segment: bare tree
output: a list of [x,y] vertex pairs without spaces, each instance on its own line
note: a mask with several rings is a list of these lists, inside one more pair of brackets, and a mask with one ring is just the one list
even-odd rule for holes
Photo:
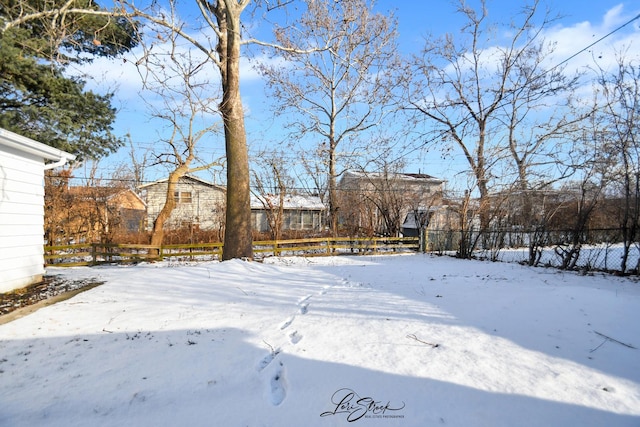
[[[73,35],[67,32],[69,23],[77,16],[94,15],[128,19],[137,29],[143,24],[163,27],[201,53],[216,67],[222,91],[222,97],[219,107],[224,126],[227,180],[227,195],[225,217],[226,230],[224,240],[223,260],[234,258],[253,258],[250,199],[250,176],[244,110],[240,94],[240,69],[241,49],[243,45],[256,44],[279,49],[285,52],[295,52],[293,46],[280,46],[251,38],[244,38],[241,16],[252,2],[256,7],[265,5],[267,12],[287,6],[291,1],[231,0],[194,0],[199,13],[185,21],[178,13],[177,0],[169,0],[165,3],[151,2],[148,6],[140,7],[132,0],[114,0],[113,8],[97,10],[91,0],[88,5],[70,0],[62,4],[46,3],[33,7],[18,1],[11,19],[1,23],[0,32],[23,25],[28,25],[34,22],[46,28],[51,34],[51,42],[58,43]],[[306,53],[325,50],[327,46],[313,46],[306,49]],[[100,35],[97,31],[94,43],[100,45]]]
[[[46,240],[52,244],[76,242],[112,242],[117,233],[124,231],[124,220],[118,198],[127,189],[121,181],[112,179],[105,179],[97,174],[98,162],[94,161],[85,165],[84,177],[74,179],[82,185],[69,185],[73,178],[71,169],[62,170],[57,172],[49,171],[45,174],[45,213],[44,224]],[[84,165],[75,165],[79,170]]]
[[162,246],[164,235],[164,226],[176,206],[175,193],[177,183],[184,175],[222,165],[221,159],[205,160],[198,156],[198,147],[202,139],[214,134],[221,127],[215,120],[217,110],[215,92],[212,95],[208,78],[213,71],[208,57],[184,47],[178,34],[174,31],[163,26],[152,25],[148,30],[155,30],[156,36],[151,40],[161,40],[161,44],[140,41],[144,49],[143,54],[136,62],[146,93],[145,101],[148,107],[149,115],[164,127],[159,133],[159,143],[155,145],[152,154],[155,158],[155,163],[167,166],[169,170],[165,202],[154,222],[151,238],[151,246]]
[[631,246],[638,240],[640,229],[640,70],[638,64],[619,56],[616,70],[609,72],[599,68],[598,85],[598,91],[603,105],[599,113],[602,123],[601,135],[603,139],[602,143],[613,160],[613,166],[608,169],[612,176],[612,180],[616,185],[615,194],[621,196],[622,202],[617,214],[623,245],[620,269],[623,273],[627,271],[627,267]]
[[69,189],[69,182],[72,177],[72,173],[71,169],[63,169],[55,172],[50,170],[46,171],[44,179],[45,192],[44,199],[44,231],[45,241],[50,245],[69,244],[73,238],[73,233],[71,229],[71,223],[75,221],[75,216],[78,212],[73,210],[73,199],[70,194]]
[[264,153],[258,154],[260,161],[260,166],[256,166],[253,170],[254,186],[254,196],[263,206],[270,231],[272,239],[277,240],[281,238],[283,225],[285,214],[284,210],[286,197],[292,193],[294,182],[293,178],[288,173],[289,168],[285,160],[284,153],[273,152],[268,154]]
[[146,148],[145,150],[139,151],[130,137],[128,137],[128,149],[129,147],[128,157],[129,161],[123,161],[112,174],[112,179],[121,182],[125,186],[135,192],[139,192],[139,187],[145,183],[147,170],[151,165],[152,148],[150,147]]
[[[396,67],[397,63],[396,24],[394,17],[373,13],[372,8],[373,2],[362,0],[327,1],[305,0],[306,9],[295,26],[275,28],[275,35],[277,43],[292,50],[282,52],[284,63],[277,66],[264,64],[259,68],[267,78],[270,91],[279,104],[276,114],[295,112],[288,124],[296,138],[303,140],[309,137],[318,141],[327,177],[330,228],[335,235],[338,231],[338,211],[337,180],[341,173],[340,164],[344,167],[358,152],[358,142],[361,149],[374,142],[366,132],[383,123],[388,111],[393,87],[397,82]],[[327,46],[326,50],[317,50],[312,53],[302,53],[318,46]]]
[[568,119],[565,110],[551,108],[576,85],[576,79],[566,77],[560,69],[548,70],[544,67],[553,49],[542,37],[543,33],[554,21],[549,12],[543,13],[539,0],[534,0],[530,5],[523,7],[518,21],[511,22],[508,28],[509,38],[504,46],[495,46],[491,36],[496,29],[489,22],[486,2],[482,0],[479,10],[473,10],[464,0],[459,1],[457,11],[467,20],[459,35],[448,34],[442,39],[428,38],[421,55],[414,57],[414,80],[408,91],[409,103],[408,109],[416,113],[416,120],[434,124],[436,134],[460,149],[468,163],[470,172],[474,179],[474,189],[479,196],[480,232],[487,232],[492,217],[491,194],[499,184],[510,185],[506,175],[509,166],[503,162],[510,158],[515,167],[518,185],[524,191],[530,186],[532,170],[553,164],[553,140],[559,138],[573,126],[574,121]]
[[381,222],[379,225],[377,232],[384,235],[396,237],[400,234],[402,223],[406,214],[407,206],[407,189],[399,182],[397,173],[393,167],[385,164],[382,171],[372,176],[368,175],[366,179],[368,185],[372,190],[365,192],[365,199],[374,205],[378,216]]
[[557,242],[555,250],[561,261],[561,269],[573,269],[577,267],[581,249],[588,240],[588,233],[593,214],[596,208],[602,201],[606,188],[610,185],[612,177],[610,170],[612,166],[612,158],[611,153],[604,142],[604,134],[602,130],[602,123],[598,116],[591,116],[589,121],[585,121],[581,137],[575,140],[568,155],[571,161],[569,167],[575,170],[575,180],[565,183],[560,190],[567,196],[562,213],[555,213],[556,220],[560,219],[564,228],[562,241]]
[[[69,1],[62,4],[41,4],[38,8],[26,7],[20,2],[12,19],[2,23],[1,31],[35,22],[46,27],[52,34],[51,39],[59,42],[72,35],[65,33],[75,16],[96,15],[130,19],[137,27],[139,22],[164,27],[204,55],[218,69],[222,90],[222,100],[219,106],[224,125],[227,171],[227,184],[226,229],[223,259],[246,257],[253,258],[252,243],[248,154],[243,107],[240,95],[240,69],[241,45],[258,41],[242,39],[241,15],[252,0],[195,0],[200,16],[188,25],[177,15],[177,2],[173,0],[162,4],[153,1],[147,8],[138,7],[134,2],[127,0],[115,0],[112,10],[96,10],[93,4],[85,5]],[[98,32],[95,43],[100,44]],[[202,33],[206,37],[196,37]]]
[[303,170],[296,178],[301,183],[302,187],[307,194],[315,196],[317,195],[324,204],[327,205],[327,190],[328,190],[326,169],[324,166],[325,163],[322,158],[322,152],[319,148],[314,152],[310,152],[306,150],[302,149],[299,152],[299,157]]

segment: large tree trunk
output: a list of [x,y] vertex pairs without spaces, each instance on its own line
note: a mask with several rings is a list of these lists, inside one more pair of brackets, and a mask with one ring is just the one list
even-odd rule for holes
[[238,258],[253,258],[251,218],[250,195],[250,177],[243,108],[240,93],[240,73],[239,69],[240,51],[240,16],[246,2],[220,0],[216,14],[220,30],[220,36],[218,49],[222,79],[223,97],[220,107],[224,124],[227,164],[227,200],[223,260]]
[[336,155],[337,145],[333,136],[334,132],[333,128],[335,124],[331,123],[331,134],[329,138],[329,160],[328,183],[329,209],[329,220],[331,231],[333,237],[338,237],[338,220],[339,216],[338,209],[339,211],[337,191],[337,179],[336,166],[337,162]]
[[[225,119],[225,128],[228,129],[225,136],[227,159],[227,198],[226,221],[223,255],[223,260],[238,258],[253,258],[250,198],[250,186],[248,158],[243,118],[236,118]],[[226,111],[222,114],[242,114],[242,104],[233,108],[229,108],[230,112]],[[239,108],[240,112],[235,111]]]

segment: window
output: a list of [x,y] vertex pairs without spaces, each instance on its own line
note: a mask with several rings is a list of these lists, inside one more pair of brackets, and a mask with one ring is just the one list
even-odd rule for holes
[[307,230],[314,229],[317,225],[317,219],[314,219],[314,212],[309,210],[293,210],[285,212],[285,229],[296,230]]
[[305,211],[301,212],[302,221],[301,228],[304,229],[312,229],[313,227],[313,221],[312,212],[310,211]]
[[183,192],[175,191],[174,194],[174,201],[177,203],[188,204],[192,203],[192,193],[190,192]]
[[256,210],[252,210],[252,221],[253,227],[256,231],[263,232],[269,231],[270,227],[268,221],[266,213],[261,211]]

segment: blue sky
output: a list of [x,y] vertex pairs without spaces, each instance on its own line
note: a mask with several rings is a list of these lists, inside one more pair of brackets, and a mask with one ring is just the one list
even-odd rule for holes
[[[452,0],[426,0],[419,2],[415,2],[408,0],[378,0],[378,7],[381,11],[390,10],[395,10],[398,18],[401,36],[405,47],[415,42],[419,43],[421,37],[426,33],[441,34],[447,32],[457,32],[461,21],[453,12],[454,8]],[[622,5],[625,15],[636,15],[640,10],[640,2],[636,0],[632,1],[608,0],[545,0],[542,5],[547,6],[554,12],[564,17],[558,22],[565,27],[573,27],[580,23],[588,23],[592,26],[598,26],[607,12],[616,7]],[[487,6],[490,19],[496,19],[504,22],[516,13],[524,5],[529,3],[521,0],[487,0]],[[480,0],[468,0],[467,3],[472,7],[480,4]]]
[[[552,12],[562,15],[548,33],[546,37],[557,41],[557,62],[563,61],[640,13],[640,1],[584,0],[546,0],[541,6],[551,8]],[[130,134],[139,154],[156,142],[156,128],[148,121],[144,105],[140,101],[139,78],[134,69],[121,61],[97,61],[87,71],[97,79],[89,85],[99,91],[116,87],[115,106],[120,110],[114,131],[119,135]],[[382,12],[393,10],[399,23],[400,47],[402,54],[417,53],[422,46],[425,35],[431,34],[436,36],[459,31],[461,19],[454,11],[453,3],[445,0],[378,0],[376,8]],[[268,108],[262,82],[256,72],[245,61],[243,71],[242,95],[246,111],[248,138],[250,142],[260,141],[258,145],[275,146],[284,133]],[[615,52],[623,46],[630,46],[629,55],[640,59],[640,19],[627,26],[591,49],[574,58],[567,64],[568,68],[579,68],[592,64],[592,54],[599,57],[604,64],[613,61]],[[450,157],[443,159],[439,153],[412,152],[406,155],[407,171],[428,173],[451,181],[453,186],[457,185],[452,177],[466,166],[464,159],[454,151]],[[507,22],[526,3],[515,0],[486,0],[491,21]],[[124,148],[114,155],[102,160],[99,164],[98,173],[105,178],[109,177],[118,164],[128,161],[127,153],[128,149]],[[223,156],[223,139],[221,135],[213,135],[203,143],[203,153],[212,158]],[[164,172],[160,169],[148,172],[148,179],[160,178]],[[479,0],[469,0],[468,4],[473,6],[479,4]],[[263,24],[256,32],[269,30]],[[76,176],[82,176],[84,172],[78,171]]]

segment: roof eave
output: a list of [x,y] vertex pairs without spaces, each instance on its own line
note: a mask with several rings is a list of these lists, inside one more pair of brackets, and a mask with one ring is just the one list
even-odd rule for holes
[[53,165],[60,166],[68,161],[75,160],[76,156],[67,152],[46,145],[31,139],[2,128],[0,128],[0,141],[5,145],[20,151],[55,162],[47,166],[53,167]]

